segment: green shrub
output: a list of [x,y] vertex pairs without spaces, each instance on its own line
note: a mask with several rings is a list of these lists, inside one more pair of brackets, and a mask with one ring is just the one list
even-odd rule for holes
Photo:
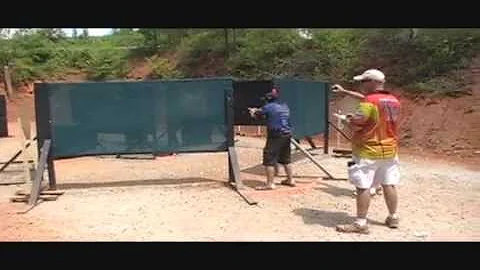
[[88,63],[88,67],[86,70],[88,80],[110,80],[114,79],[123,78],[128,72],[128,62],[125,57],[125,53],[122,54],[121,51],[115,50],[99,50],[92,52],[92,59]]
[[150,77],[156,79],[165,79],[180,78],[182,77],[182,73],[178,70],[177,71],[175,63],[173,63],[168,59],[160,57],[154,56],[148,60],[149,62],[150,67],[152,68],[152,73],[151,71]]
[[379,63],[377,66],[385,71],[388,77],[389,82],[400,86],[421,83],[442,75],[449,71],[463,68],[469,63],[472,57],[479,53],[480,37],[480,31],[475,29],[466,29],[462,30],[454,29],[423,29],[417,30],[416,35],[411,35],[407,37],[404,29],[375,31],[370,34],[367,48],[364,52],[364,63]]
[[275,76],[288,75],[287,67],[289,64],[289,58],[295,54],[301,47],[302,39],[295,30],[289,29],[273,29],[269,30],[251,30],[246,32],[244,36],[239,38],[237,44],[236,53],[231,57],[227,63],[230,67],[233,75],[241,77],[252,78],[269,78]]
[[410,91],[420,91],[424,93],[429,94],[444,96],[460,96],[466,94],[470,94],[467,87],[469,82],[462,71],[451,72],[421,82],[417,82],[407,86],[406,89]]
[[91,80],[123,79],[128,70],[128,60],[153,54],[160,55],[164,52],[177,56],[174,62],[157,56],[150,59],[153,78],[171,78],[210,75],[222,76],[226,74],[246,78],[270,78],[278,76],[295,76],[335,82],[350,81],[354,75],[368,68],[378,68],[386,73],[388,82],[397,86],[406,86],[428,93],[455,93],[465,88],[465,78],[458,74],[480,51],[480,30],[474,29],[310,29],[311,39],[302,38],[296,29],[229,29],[229,55],[226,54],[225,29],[143,29],[136,31],[129,29],[118,30],[111,36],[70,39],[57,34],[58,28],[37,32],[28,29],[8,40],[0,38],[0,65],[12,64],[12,79],[14,83],[39,79],[51,79],[73,70],[85,72]]

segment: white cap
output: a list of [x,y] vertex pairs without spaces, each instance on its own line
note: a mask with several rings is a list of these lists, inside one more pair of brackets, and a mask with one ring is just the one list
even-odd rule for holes
[[370,70],[366,70],[363,74],[353,77],[354,81],[372,80],[380,82],[385,82],[385,77],[384,73],[376,69],[368,69]]

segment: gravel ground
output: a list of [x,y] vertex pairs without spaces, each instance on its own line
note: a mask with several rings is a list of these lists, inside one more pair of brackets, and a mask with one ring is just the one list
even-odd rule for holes
[[[388,213],[382,196],[373,197],[369,217],[372,232],[368,235],[343,234],[335,232],[334,225],[353,221],[355,202],[352,196],[353,187],[345,180],[323,180],[324,173],[299,154],[295,154],[294,172],[299,184],[296,188],[280,187],[274,191],[256,191],[252,188],[264,181],[263,170],[260,165],[263,140],[256,138],[238,137],[237,148],[242,178],[247,186],[246,194],[260,203],[256,206],[250,206],[235,192],[226,186],[227,176],[227,155],[223,153],[211,154],[183,154],[148,160],[116,159],[112,157],[91,157],[56,161],[58,188],[67,191],[56,201],[42,203],[26,214],[16,214],[26,205],[8,202],[9,197],[23,186],[0,186],[0,240],[9,241],[53,240],[68,241],[444,241],[480,241],[479,212],[480,172],[445,162],[435,162],[410,156],[401,156],[403,178],[399,190],[401,226],[398,230],[387,229],[382,223]],[[330,173],[339,178],[346,178],[345,166],[347,159],[325,156],[320,149],[315,156]],[[12,153],[3,155],[7,139],[0,139],[2,161]],[[13,175],[15,170],[21,171],[20,165],[14,165],[8,168]],[[19,147],[17,143],[11,149]]]

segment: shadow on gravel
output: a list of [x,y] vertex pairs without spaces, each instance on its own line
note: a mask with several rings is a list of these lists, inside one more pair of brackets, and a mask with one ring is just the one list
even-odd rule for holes
[[293,213],[302,217],[305,224],[317,224],[326,227],[334,227],[339,224],[349,223],[354,221],[354,217],[350,216],[347,212],[342,212],[326,211],[307,208],[299,208],[294,210],[293,209]]
[[[257,187],[258,186],[264,186],[266,183],[266,176],[264,180],[244,179],[242,179],[243,184],[248,187],[253,188]],[[299,176],[301,177],[294,176],[294,180],[295,179],[297,184],[306,184],[311,183],[315,180],[297,180],[300,178],[306,178],[311,179],[314,177],[305,177]],[[275,176],[275,184],[278,186],[282,185],[280,183],[281,181],[286,179],[286,177],[285,175]]]
[[[317,224],[326,227],[330,227],[332,228],[340,224],[346,224],[351,223],[355,221],[355,217],[346,212],[325,211],[307,208],[299,208],[294,210],[293,209],[293,213],[302,217],[305,224]],[[378,221],[367,218],[367,220],[370,225],[385,226],[383,222]]]
[[[246,173],[258,175],[265,175],[265,173],[264,166],[261,164],[259,164],[254,166],[241,170],[242,173]],[[306,159],[306,158],[302,153],[298,152],[296,153],[292,153],[291,158],[292,163],[294,163],[301,160]],[[282,165],[280,165],[279,168],[281,172],[284,170]],[[318,176],[315,176],[315,178],[318,178]]]
[[57,186],[58,189],[83,189],[92,188],[115,187],[143,186],[162,185],[179,185],[186,184],[209,183],[222,183],[226,181],[215,180],[204,178],[175,178],[173,179],[157,179],[135,180],[118,181],[104,182],[76,183],[58,183]]
[[313,189],[318,190],[319,190],[327,193],[335,197],[352,197],[354,189],[353,188],[351,189],[339,187],[322,182],[321,184],[325,186],[326,187],[318,187]]
[[242,179],[243,184],[248,187],[253,188],[258,187],[256,186],[261,186],[265,185],[266,181],[267,180],[263,181],[257,180],[246,179]]

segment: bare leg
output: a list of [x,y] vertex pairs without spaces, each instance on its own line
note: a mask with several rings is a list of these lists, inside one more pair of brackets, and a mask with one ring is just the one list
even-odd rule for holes
[[356,198],[357,208],[357,216],[356,220],[353,224],[343,225],[338,225],[336,228],[337,231],[351,233],[361,233],[368,234],[369,230],[367,224],[367,219],[366,219],[370,202],[371,197],[369,188],[364,189],[356,188],[357,194]]
[[398,202],[397,192],[395,186],[391,185],[383,185],[383,189],[385,201],[390,215],[391,216],[393,217],[396,214]]
[[399,219],[397,215],[396,214],[398,202],[397,193],[396,189],[394,185],[383,185],[384,195],[385,200],[389,213],[389,215],[386,220],[385,223],[389,228],[398,228],[399,226]]
[[370,203],[370,194],[369,189],[363,189],[357,188],[357,195],[356,199],[357,207],[357,219],[366,219]]
[[283,165],[287,176],[287,179],[288,183],[294,184],[292,168],[291,164],[285,164]]
[[267,186],[270,187],[274,187],[274,181],[275,171],[275,167],[273,166],[265,166],[266,173],[267,179]]

